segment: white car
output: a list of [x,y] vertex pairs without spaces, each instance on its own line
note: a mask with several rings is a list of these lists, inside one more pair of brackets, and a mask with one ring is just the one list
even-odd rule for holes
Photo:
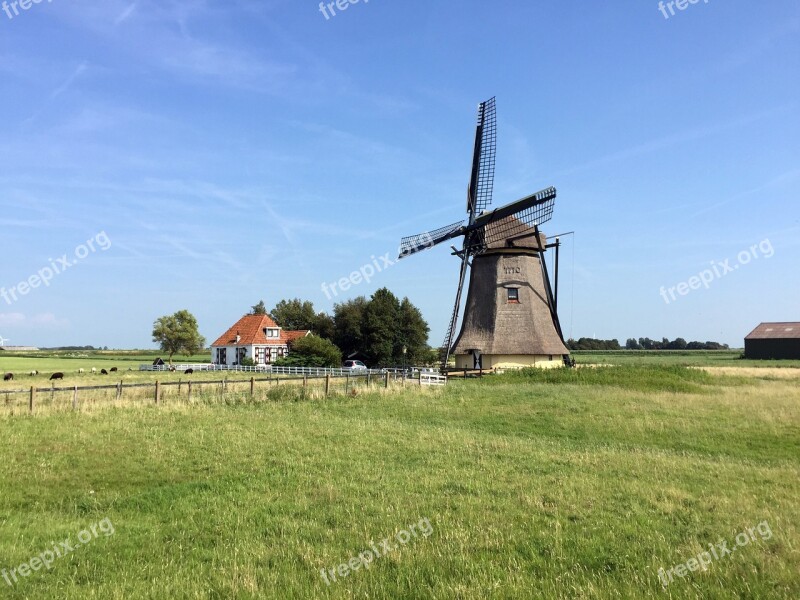
[[346,360],[343,366],[343,369],[348,369],[354,371],[358,371],[369,370],[364,363],[358,360]]

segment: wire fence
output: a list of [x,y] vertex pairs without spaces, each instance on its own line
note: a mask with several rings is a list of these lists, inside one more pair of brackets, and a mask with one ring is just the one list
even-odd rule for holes
[[261,377],[252,376],[248,379],[195,380],[172,382],[126,383],[122,381],[108,385],[31,387],[24,389],[12,389],[0,390],[0,407],[8,414],[35,414],[39,409],[58,410],[76,410],[87,407],[141,404],[187,403],[234,402],[252,400],[324,398],[336,394],[355,395],[362,389],[387,388],[398,385],[438,386],[446,384],[446,378],[422,373],[415,379],[404,377],[402,373],[390,373],[356,372],[337,377],[330,374],[316,375]]

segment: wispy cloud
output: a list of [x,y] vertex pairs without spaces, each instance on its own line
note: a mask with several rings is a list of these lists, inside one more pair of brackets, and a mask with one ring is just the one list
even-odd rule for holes
[[51,93],[50,98],[54,99],[69,89],[73,84],[88,68],[88,64],[85,60],[79,64],[68,78],[57,88]]
[[59,318],[54,314],[49,312],[28,316],[23,313],[16,312],[14,313],[0,313],[0,326],[12,328],[30,327],[34,328],[49,327],[65,327],[69,326],[69,320]]
[[135,10],[137,6],[136,1],[127,7],[114,21],[114,25],[117,26],[125,21],[132,15]]

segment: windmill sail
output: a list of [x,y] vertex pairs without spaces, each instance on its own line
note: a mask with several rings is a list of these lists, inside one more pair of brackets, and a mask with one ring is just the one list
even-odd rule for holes
[[497,134],[495,97],[480,104],[478,112],[478,121],[468,197],[467,211],[470,215],[470,222],[491,203],[492,199],[496,154],[496,136]]

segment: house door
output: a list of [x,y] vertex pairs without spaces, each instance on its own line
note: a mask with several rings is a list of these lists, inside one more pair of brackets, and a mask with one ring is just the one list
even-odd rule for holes
[[474,369],[478,370],[482,369],[482,355],[480,350],[473,350],[473,355]]

